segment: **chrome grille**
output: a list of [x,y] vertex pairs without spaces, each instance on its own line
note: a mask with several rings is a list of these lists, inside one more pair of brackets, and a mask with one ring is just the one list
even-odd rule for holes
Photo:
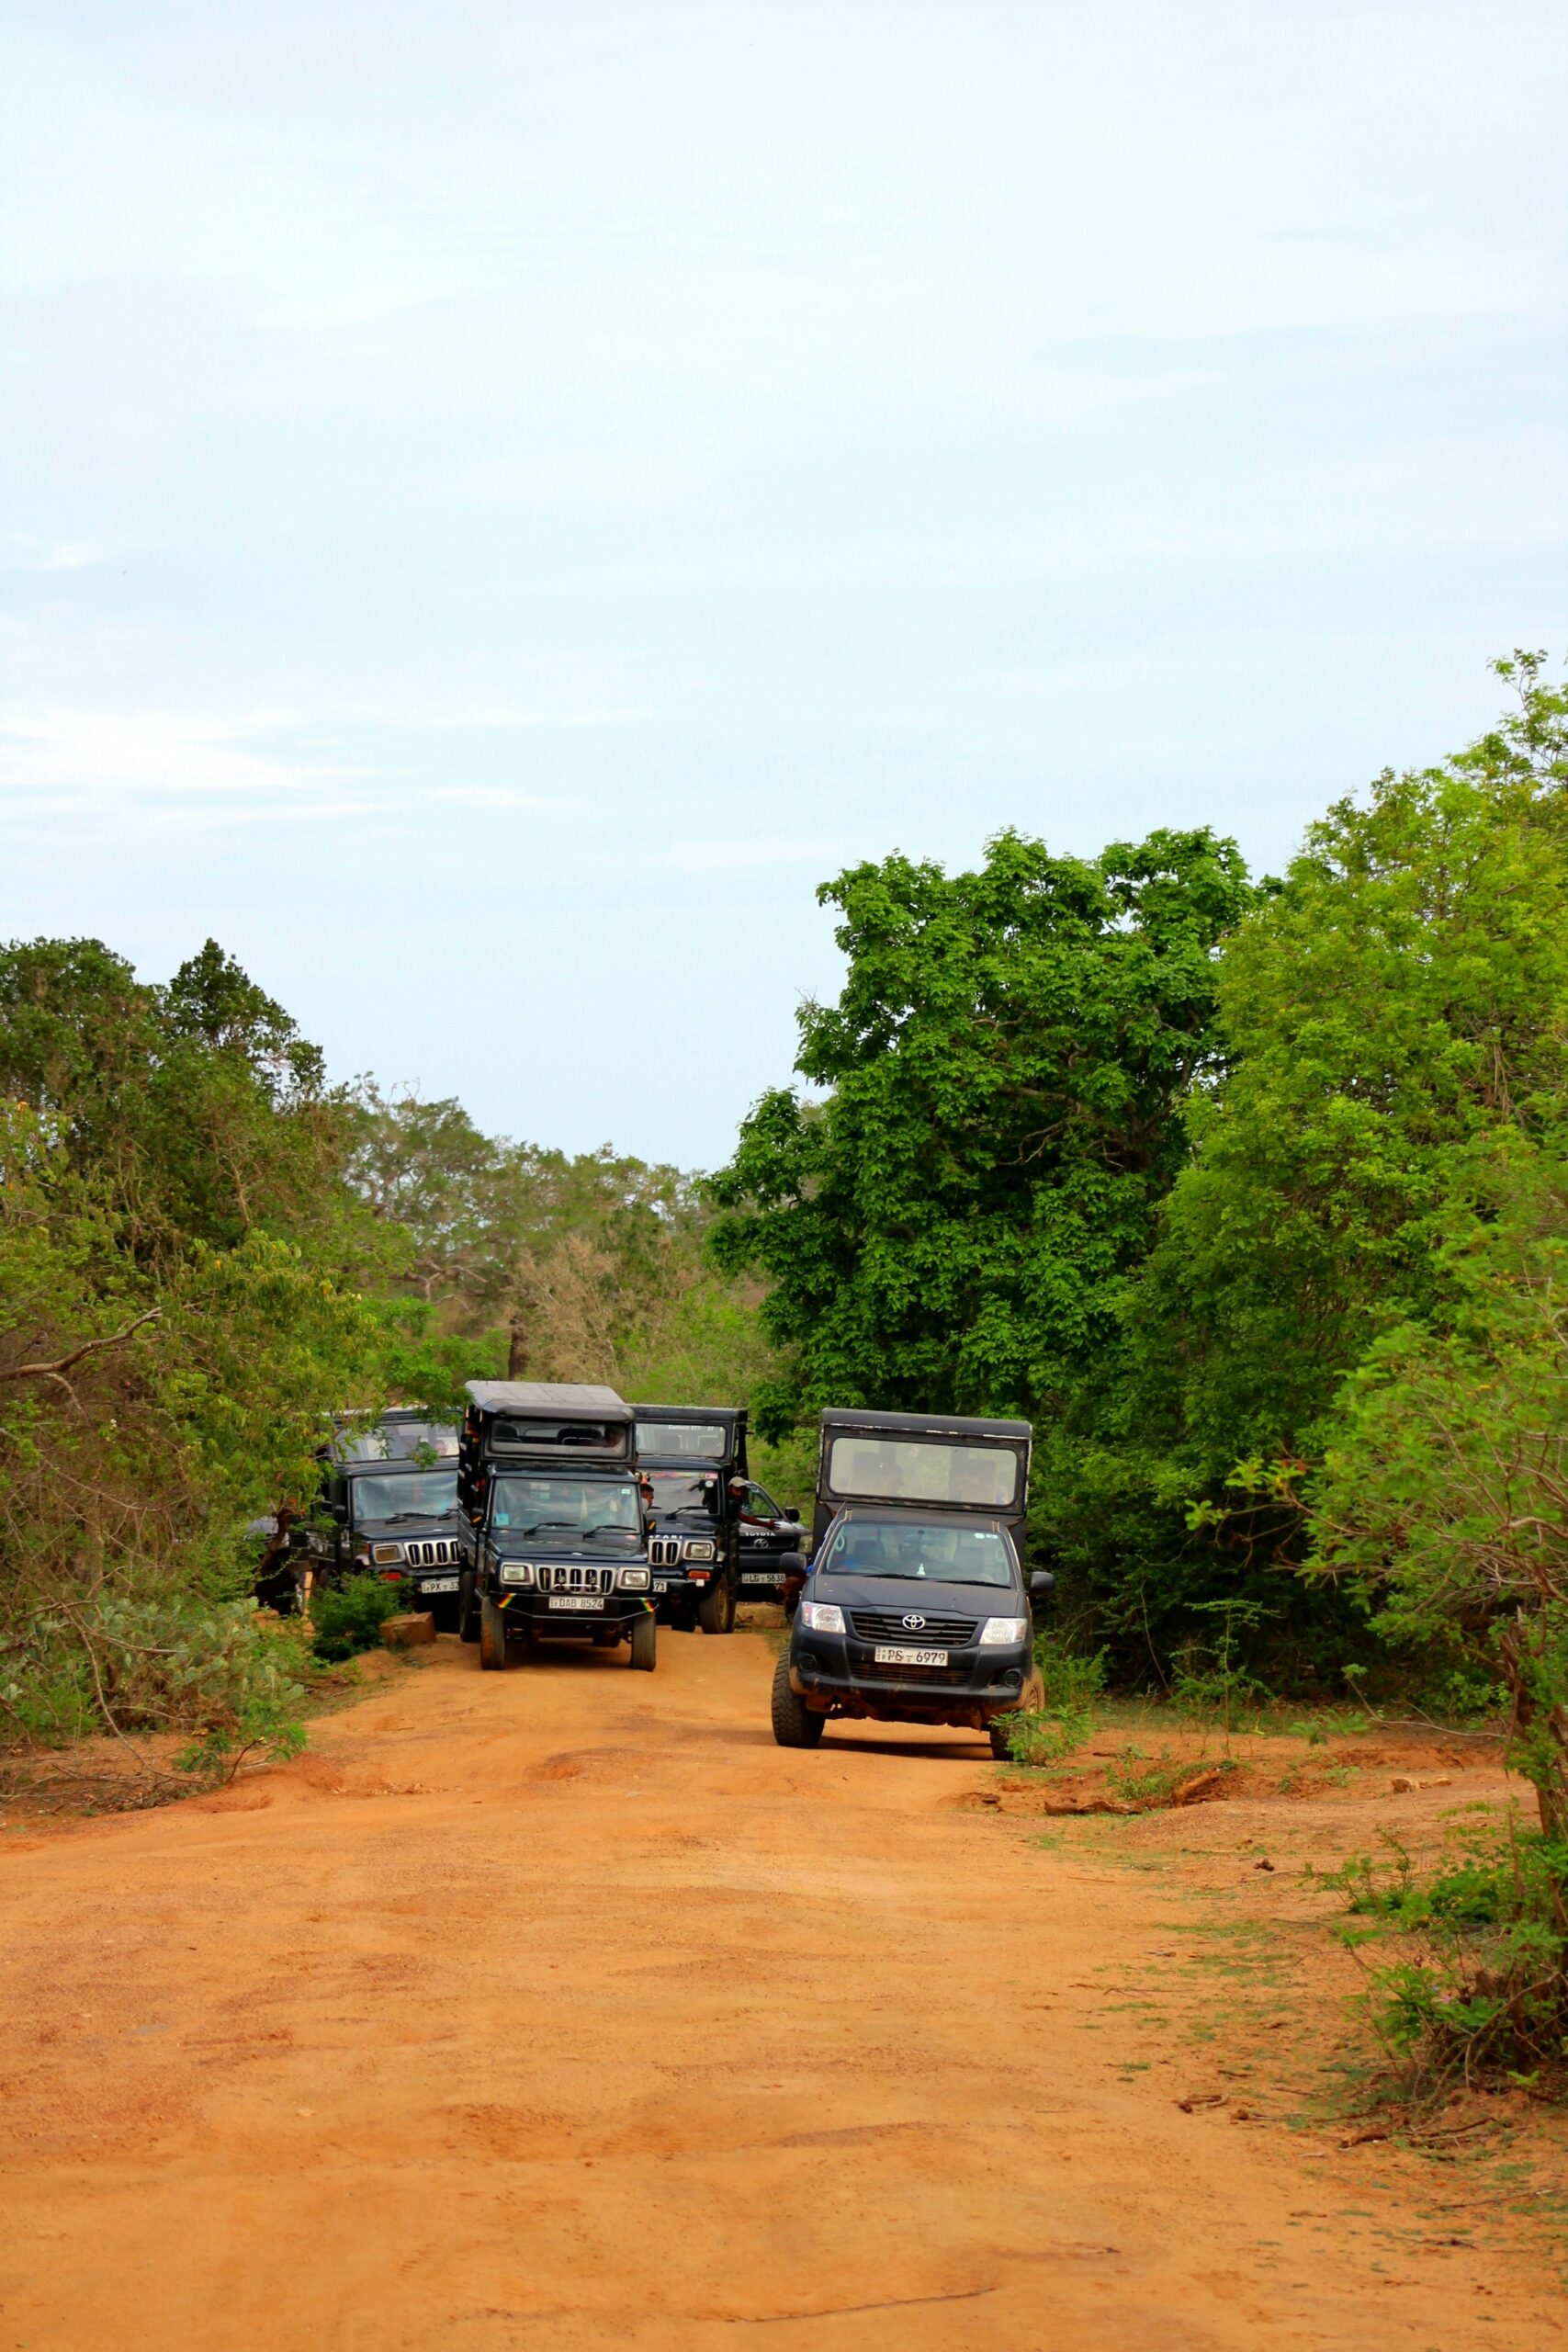
[[[863,1639],[918,1647],[966,1645],[976,1641],[977,1622],[964,1617],[908,1611],[852,1610],[850,1622],[856,1635]],[[923,1622],[912,1627],[907,1621],[910,1615],[921,1616]]]
[[458,1564],[461,1547],[456,1539],[437,1538],[411,1541],[405,1546],[405,1558],[409,1565],[423,1568]]
[[592,1594],[603,1594],[613,1590],[615,1572],[613,1567],[570,1564],[541,1564],[537,1570],[539,1588],[547,1592]]
[[650,1567],[671,1569],[681,1565],[682,1544],[679,1538],[654,1536],[649,1540],[648,1553]]

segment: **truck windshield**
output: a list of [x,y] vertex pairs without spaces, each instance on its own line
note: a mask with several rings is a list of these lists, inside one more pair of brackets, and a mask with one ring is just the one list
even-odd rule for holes
[[639,1456],[676,1459],[684,1458],[717,1462],[725,1458],[728,1436],[723,1424],[642,1422],[637,1423],[637,1443]]
[[868,1433],[834,1436],[829,1451],[829,1480],[831,1493],[847,1498],[863,1497],[886,1501],[938,1502],[994,1511],[1012,1507],[1019,1484],[1019,1455],[1011,1446],[947,1443],[937,1441],[906,1440]]
[[655,1511],[660,1514],[700,1510],[717,1515],[718,1480],[716,1473],[653,1470],[647,1474],[652,1485]]
[[874,1521],[857,1519],[841,1522],[832,1534],[816,1566],[817,1576],[905,1578],[1001,1588],[1014,1584],[1010,1549],[999,1530],[950,1525]]
[[527,1536],[546,1531],[581,1537],[606,1535],[635,1539],[640,1529],[637,1487],[630,1482],[508,1474],[496,1477],[490,1523],[495,1532]]
[[457,1471],[437,1470],[384,1475],[356,1478],[351,1482],[354,1523],[358,1526],[411,1518],[438,1518],[457,1510]]

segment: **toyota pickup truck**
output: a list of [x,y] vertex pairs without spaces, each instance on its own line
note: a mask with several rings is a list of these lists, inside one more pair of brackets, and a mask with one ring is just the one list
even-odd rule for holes
[[1008,1756],[1007,1716],[1043,1701],[1033,1650],[1032,1600],[1052,1588],[1049,1575],[1027,1576],[1023,1551],[1031,1430],[1027,1422],[830,1409],[821,1414],[813,1553],[792,1624],[789,1650],[778,1661],[772,1693],[772,1725],[778,1745],[815,1748],[832,1717],[968,1727],[986,1734],[996,1757]]

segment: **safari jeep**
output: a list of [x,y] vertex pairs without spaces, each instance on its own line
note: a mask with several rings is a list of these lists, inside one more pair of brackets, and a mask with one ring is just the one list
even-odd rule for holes
[[459,1450],[457,1481],[465,1548],[458,1602],[458,1630],[466,1641],[478,1644],[484,1670],[503,1670],[514,1649],[565,1640],[611,1648],[628,1644],[632,1668],[652,1671],[656,1659],[656,1628],[647,1545],[647,1518],[635,1468],[633,1409],[608,1387],[519,1382],[470,1382]]

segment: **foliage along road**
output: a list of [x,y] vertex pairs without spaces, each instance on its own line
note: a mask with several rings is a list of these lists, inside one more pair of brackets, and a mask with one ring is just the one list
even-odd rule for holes
[[[493,1679],[452,1641],[317,1728],[310,1754],[207,1801],[0,1839],[6,1930],[0,2018],[7,2064],[0,2148],[0,2344],[42,2352],[516,2352],[516,2347],[891,2346],[898,2352],[1174,2352],[1390,2345],[1428,2352],[1564,2340],[1554,2281],[1529,2253],[1456,2245],[1433,2220],[1431,2167],[1369,2176],[1369,2153],[1177,2104],[1210,2059],[1107,1998],[1107,1970],[1147,1989],[1170,1943],[1170,1888],[1085,1849],[1043,1851],[1019,1824],[964,1808],[996,1774],[972,1736],[845,1729],[810,1757],[777,1751],[767,1734],[768,1645],[747,1633],[728,1641],[665,1635],[653,1679],[603,1653],[563,1653]],[[1212,1996],[1164,1985],[1166,2008]]]

